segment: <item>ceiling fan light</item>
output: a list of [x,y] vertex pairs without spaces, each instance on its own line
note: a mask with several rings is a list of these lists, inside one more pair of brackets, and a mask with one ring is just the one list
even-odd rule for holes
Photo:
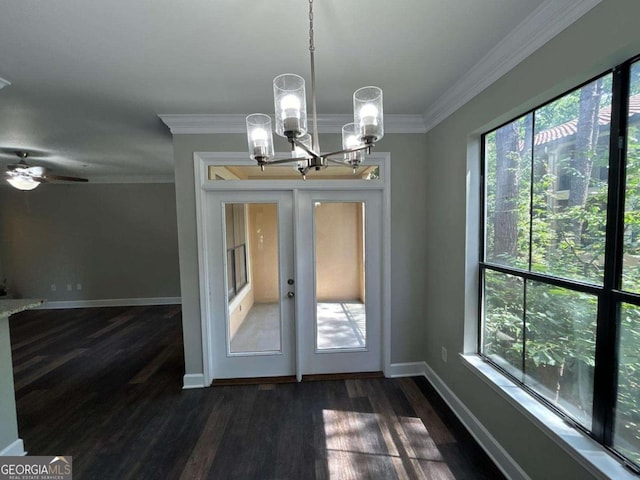
[[275,114],[275,127],[277,135],[288,138],[299,138],[307,132],[306,97],[305,88],[305,82],[303,78],[295,74],[283,74],[276,77],[273,82]]
[[32,177],[17,176],[6,179],[8,183],[18,190],[27,191],[32,190],[36,188],[40,185],[40,182],[35,181]]

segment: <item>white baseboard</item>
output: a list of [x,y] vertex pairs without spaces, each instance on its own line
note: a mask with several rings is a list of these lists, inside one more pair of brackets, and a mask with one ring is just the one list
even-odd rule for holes
[[0,451],[0,456],[25,456],[27,452],[24,449],[23,439],[19,438]]
[[203,388],[205,387],[204,378],[204,374],[185,374],[183,378],[183,389],[188,389]]
[[411,376],[426,376],[426,362],[411,362],[409,363],[399,363],[391,364],[388,372],[388,376],[392,378],[406,377]]
[[181,304],[181,297],[151,297],[147,298],[133,298],[111,299],[83,300],[59,301],[50,301],[46,302],[41,306],[37,308],[41,310],[58,309],[88,308],[97,307],[110,307],[133,306],[166,305]]
[[483,425],[426,362],[399,363],[391,364],[389,369],[390,377],[424,376],[434,388],[468,431],[507,478],[511,480],[530,480],[530,478]]
[[466,406],[442,380],[429,365],[424,362],[424,375],[465,427],[496,465],[508,479],[515,480],[531,480],[530,478],[486,428],[473,414]]

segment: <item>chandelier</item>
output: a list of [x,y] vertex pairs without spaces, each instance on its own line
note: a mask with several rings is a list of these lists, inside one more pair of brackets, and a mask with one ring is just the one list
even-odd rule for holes
[[301,76],[294,74],[281,74],[273,80],[275,115],[275,134],[287,139],[291,146],[292,158],[275,159],[271,117],[265,114],[257,113],[246,116],[246,122],[249,152],[250,158],[256,161],[264,172],[265,166],[286,163],[296,163],[296,168],[304,179],[310,170],[322,170],[330,163],[353,166],[354,173],[364,158],[365,153],[370,154],[376,142],[384,137],[383,112],[383,94],[380,88],[373,86],[362,87],[353,94],[354,122],[342,126],[342,150],[326,153],[320,153],[317,122],[315,66],[314,57],[313,0],[309,0],[309,45],[311,72],[312,126],[313,137],[309,132],[307,121],[305,83]]

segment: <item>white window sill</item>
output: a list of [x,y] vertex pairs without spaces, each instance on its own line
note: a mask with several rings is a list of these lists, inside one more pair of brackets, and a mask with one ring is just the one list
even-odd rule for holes
[[603,479],[630,480],[636,480],[640,478],[629,470],[615,457],[599,444],[576,428],[567,424],[557,415],[486,362],[480,356],[473,354],[466,355],[461,354],[462,363],[523,414],[546,434],[562,449],[581,464],[597,478]]
[[229,307],[229,312],[233,312],[244,299],[247,295],[251,289],[250,287],[250,283],[246,283],[240,290],[233,298],[229,304],[228,309]]

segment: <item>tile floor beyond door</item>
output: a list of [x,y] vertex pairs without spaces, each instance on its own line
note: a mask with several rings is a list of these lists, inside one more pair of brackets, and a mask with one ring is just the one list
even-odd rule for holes
[[[365,304],[355,301],[346,302],[320,302],[317,306],[317,319],[318,327],[316,340],[318,349],[349,348],[362,348],[366,346],[366,327]],[[280,326],[279,303],[255,303],[231,341],[231,352],[235,353],[244,352],[257,352],[276,351],[280,350]]]

